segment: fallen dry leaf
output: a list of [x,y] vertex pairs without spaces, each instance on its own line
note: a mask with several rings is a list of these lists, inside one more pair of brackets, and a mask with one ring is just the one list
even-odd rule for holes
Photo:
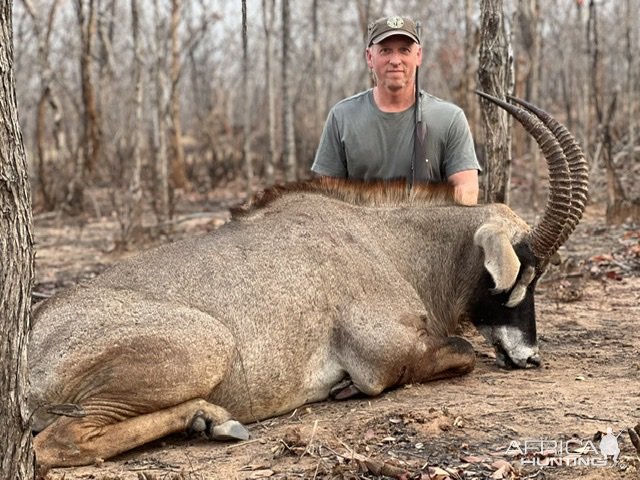
[[488,460],[484,457],[477,456],[469,455],[471,456],[467,456],[461,457],[461,460],[468,463],[474,463],[472,464],[485,462]]
[[422,475],[422,479],[442,480],[446,480],[451,478],[450,473],[443,469],[439,467],[428,467],[428,473]]
[[494,470],[498,470],[502,468],[507,466],[511,467],[511,465],[508,461],[501,459],[499,460],[497,460],[491,464],[491,466]]
[[493,473],[490,478],[495,480],[510,479],[514,478],[514,470],[511,464],[505,460],[497,460],[490,466],[497,470]]

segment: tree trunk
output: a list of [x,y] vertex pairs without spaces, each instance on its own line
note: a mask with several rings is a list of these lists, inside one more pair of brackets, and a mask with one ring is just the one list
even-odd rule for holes
[[243,73],[242,84],[242,88],[244,100],[243,108],[244,112],[243,127],[244,138],[243,147],[244,164],[246,175],[246,192],[247,198],[251,198],[252,193],[253,169],[250,136],[251,138],[251,98],[249,88],[249,61],[248,48],[247,23],[246,0],[242,0],[242,37],[243,59],[242,69]]
[[142,233],[142,191],[141,182],[142,160],[141,156],[142,136],[143,91],[142,86],[142,75],[144,66],[142,46],[140,39],[140,28],[138,4],[137,0],[131,0],[130,6],[131,12],[131,23],[134,52],[133,71],[133,94],[134,116],[132,128],[132,157],[123,170],[130,173],[128,188],[125,198],[123,226],[123,243],[125,247],[140,240]]
[[[628,141],[626,150],[630,160],[630,165],[633,165],[635,155],[637,123],[638,121],[636,113],[639,95],[634,94],[634,90],[637,86],[637,80],[633,74],[638,72],[634,68],[634,58],[636,54],[633,43],[633,29],[638,17],[637,4],[635,12],[631,0],[626,0],[625,7],[625,22],[626,50],[625,54],[627,65],[627,84],[626,99],[625,103],[628,128]],[[636,198],[640,198],[640,193],[638,193]]]
[[[80,67],[84,122],[83,146],[84,160],[80,172],[76,172],[79,176],[80,185],[75,184],[76,188],[83,188],[86,181],[86,174],[94,174],[101,153],[102,135],[95,90],[92,77],[93,45],[97,28],[97,14],[94,0],[88,0],[88,18],[85,19],[84,0],[76,0],[76,13],[80,32],[81,50]],[[80,191],[80,196],[77,200],[83,198]]]
[[165,97],[167,89],[166,85],[164,45],[164,33],[161,22],[158,0],[154,0],[155,49],[154,58],[155,93],[156,97],[155,107],[156,119],[156,137],[154,143],[155,156],[154,195],[154,207],[160,226],[160,231],[164,232],[168,221],[171,215],[171,200],[169,182],[166,131],[167,120]]
[[0,206],[0,343],[1,373],[0,381],[0,465],[3,478],[25,480],[34,478],[34,458],[30,419],[27,402],[28,380],[27,349],[28,333],[30,329],[30,310],[34,265],[30,187],[27,175],[27,166],[23,140],[18,117],[13,70],[12,0],[0,0],[0,93]]
[[611,126],[617,103],[617,93],[614,92],[606,112],[604,110],[605,94],[602,79],[602,66],[600,60],[599,33],[596,1],[591,0],[589,4],[588,35],[588,43],[591,56],[591,87],[592,99],[598,124],[598,140],[602,147],[602,154],[606,172],[607,184],[607,210],[611,209],[614,205],[626,199],[625,193],[614,168],[613,161]]
[[180,114],[180,100],[178,86],[181,72],[180,51],[180,43],[178,30],[180,24],[182,4],[182,0],[171,0],[171,4],[172,8],[171,13],[171,85],[170,108],[171,130],[170,129],[171,152],[171,179],[173,188],[188,188],[188,183],[185,172],[184,148],[182,138],[182,130]]
[[[35,129],[36,141],[36,169],[38,173],[37,187],[45,210],[49,211],[55,208],[54,192],[50,191],[47,181],[46,165],[48,160],[46,140],[47,114],[47,105],[57,105],[58,101],[53,91],[52,71],[49,59],[51,32],[59,0],[54,0],[50,7],[46,22],[41,18],[36,8],[32,5],[31,0],[23,0],[26,9],[33,21],[35,34],[38,40],[38,53],[40,84],[40,93],[36,113],[36,125]],[[59,157],[59,149],[54,156]]]
[[323,106],[324,102],[321,94],[322,86],[322,76],[321,39],[319,32],[319,20],[318,16],[319,0],[313,0],[312,7],[312,31],[313,53],[314,79],[314,128],[314,137],[319,139],[321,135],[325,118]]
[[[540,0],[519,0],[518,8],[520,29],[522,33],[523,46],[528,59],[528,70],[526,78],[526,91],[523,96],[530,102],[536,104],[538,103],[540,58],[541,54],[541,38],[539,22],[540,14]],[[526,136],[528,145],[527,151],[531,159],[531,184],[530,201],[534,208],[537,207],[539,194],[539,179],[540,175],[539,168],[539,150],[535,141],[531,136]]]
[[[481,35],[478,76],[481,90],[498,98],[504,98],[510,91],[512,59],[510,55],[510,46],[505,31],[502,0],[481,0]],[[484,170],[484,202],[509,202],[511,155],[510,124],[507,113],[498,107],[482,100],[481,107],[484,130],[484,140],[486,155],[486,162]]]
[[476,70],[475,61],[477,57],[477,46],[476,35],[477,33],[473,18],[475,0],[465,0],[465,14],[464,73],[465,103],[465,112],[470,121],[470,125],[475,137],[475,126],[479,123],[476,97],[474,93],[476,82],[475,74]]
[[275,14],[275,0],[263,0],[262,2],[265,39],[265,70],[266,90],[268,98],[268,117],[269,147],[268,154],[264,166],[265,182],[268,187],[274,184],[274,163],[279,162],[280,152],[278,148],[277,128],[276,96],[276,92],[273,69],[274,62],[273,41],[273,33]]
[[588,153],[592,150],[593,143],[592,139],[593,135],[591,126],[590,101],[590,79],[588,74],[590,67],[590,56],[588,46],[585,46],[585,36],[588,43],[589,32],[589,28],[584,6],[582,2],[576,2],[576,7],[575,28],[577,32],[586,32],[582,39],[578,34],[574,48],[576,52],[583,52],[583,55],[579,55],[577,59],[572,59],[574,71],[580,72],[576,80],[578,93],[576,100],[576,121],[577,119],[576,131],[577,137],[581,142],[584,151]]
[[289,70],[290,58],[290,17],[289,0],[282,0],[282,92],[283,114],[283,150],[285,178],[288,182],[295,181],[297,177],[297,165],[295,145],[294,116],[292,100],[291,83]]
[[[111,89],[117,70],[115,54],[113,46],[114,28],[116,20],[116,0],[110,0],[110,4],[100,14],[98,20],[97,34],[99,42],[99,51],[98,60],[100,76],[100,93],[107,89]],[[101,5],[99,1],[98,8]]]

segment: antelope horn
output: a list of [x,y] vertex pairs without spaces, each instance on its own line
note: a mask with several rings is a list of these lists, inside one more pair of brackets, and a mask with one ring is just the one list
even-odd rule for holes
[[476,91],[477,94],[501,107],[518,120],[529,134],[534,138],[545,157],[549,172],[549,191],[546,205],[541,219],[538,224],[534,226],[529,234],[534,255],[545,263],[557,250],[559,242],[563,235],[571,207],[571,181],[570,172],[566,156],[558,140],[551,130],[535,116],[528,111],[482,92]]
[[588,192],[589,174],[587,161],[580,147],[575,139],[564,125],[559,122],[548,113],[534,105],[524,100],[512,96],[508,96],[509,100],[518,103],[536,115],[552,132],[559,142],[564,152],[567,159],[571,180],[571,209],[563,233],[559,239],[558,248],[564,243],[575,228],[579,222],[585,209],[588,197]]

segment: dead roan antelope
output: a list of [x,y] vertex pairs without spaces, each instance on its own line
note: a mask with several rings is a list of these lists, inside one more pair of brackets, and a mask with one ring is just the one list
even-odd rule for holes
[[566,128],[532,105],[512,98],[520,107],[488,97],[518,119],[539,144],[550,169],[550,193],[540,222],[532,229],[504,204],[456,206],[449,188],[399,183],[363,185],[336,179],[321,179],[267,192],[215,233],[163,246],[116,265],[90,283],[72,288],[42,303],[36,310],[29,348],[30,404],[34,419],[36,459],[41,468],[90,464],[178,431],[204,432],[211,439],[246,439],[250,435],[242,424],[286,413],[306,403],[361,394],[376,396],[389,387],[464,374],[474,369],[475,357],[471,344],[454,334],[460,322],[468,318],[495,348],[498,366],[521,368],[540,365],[534,311],[534,285],[550,258],[575,228],[585,206],[587,191],[587,166],[581,150]]

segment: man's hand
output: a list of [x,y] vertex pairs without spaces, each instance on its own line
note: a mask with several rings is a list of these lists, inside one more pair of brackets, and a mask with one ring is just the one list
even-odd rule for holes
[[472,170],[466,170],[458,172],[448,177],[448,182],[454,186],[454,197],[456,202],[463,205],[474,205],[478,203],[479,188],[478,177],[478,171],[474,169]]

